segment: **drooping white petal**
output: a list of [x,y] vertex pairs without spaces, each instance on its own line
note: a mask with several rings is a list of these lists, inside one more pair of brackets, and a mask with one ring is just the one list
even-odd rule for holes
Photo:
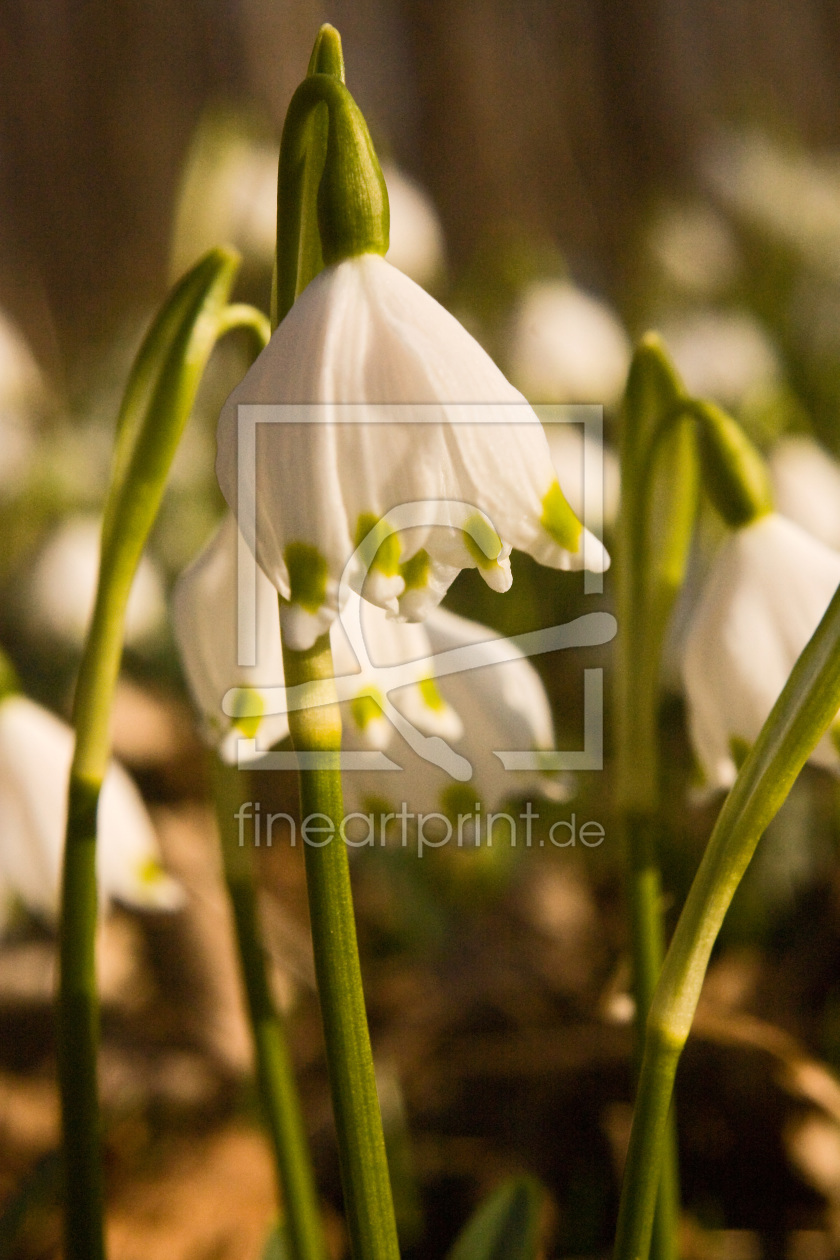
[[[775,512],[734,533],[718,554],[696,609],[686,641],[682,670],[688,705],[691,738],[701,769],[710,788],[730,787],[737,772],[736,757],[753,745],[795,662],[817,626],[840,581],[840,555]],[[840,772],[840,757],[830,735],[825,735],[811,757],[815,763]]]
[[[67,806],[67,789],[74,742],[72,729],[55,716],[23,696],[13,695],[0,702],[0,883],[33,912],[54,923],[57,917]],[[100,796],[98,822],[97,871],[102,909],[114,898],[138,908],[164,910],[177,908],[183,900],[180,886],[162,871],[155,831],[136,786],[119,764],[111,763]]]
[[778,511],[833,548],[840,549],[840,465],[819,443],[804,435],[786,436],[774,447],[769,460],[770,472]]
[[[337,611],[338,583],[359,541],[385,514],[404,505],[426,504],[390,547],[387,564],[378,554],[365,597],[403,616],[424,617],[461,567],[478,567],[490,585],[503,591],[510,585],[509,552],[513,546],[556,568],[581,568],[583,561],[582,537],[561,496],[541,426],[523,399],[459,323],[415,284],[378,256],[364,255],[326,269],[307,287],[224,408],[219,421],[217,472],[222,490],[247,536],[246,520],[255,513],[256,537],[248,539],[262,568],[283,596],[311,615]],[[237,438],[239,404],[285,404],[282,424],[271,420],[257,426],[255,469],[240,465]],[[323,624],[298,620],[289,627],[301,649]],[[609,563],[603,548],[594,541],[587,562],[603,568]],[[295,554],[306,587],[295,590]],[[472,525],[475,542],[470,546],[463,529]],[[319,404],[317,416],[303,405],[295,411],[294,404]],[[363,574],[355,573],[352,582],[360,591]],[[238,505],[238,474],[244,498]]]
[[[443,770],[429,763],[399,742],[388,752],[403,768],[402,772],[359,772],[344,774],[345,799],[348,809],[363,810],[372,802],[387,803],[396,811],[405,805],[410,814],[443,812],[453,819],[460,812],[471,821],[465,829],[465,837],[483,811],[496,809],[505,800],[531,792],[538,796],[562,794],[563,786],[553,778],[535,771],[506,771],[494,753],[502,751],[544,752],[554,748],[554,732],[549,703],[537,671],[523,655],[508,660],[510,645],[503,640],[497,651],[490,650],[490,663],[458,673],[436,676],[436,686],[442,698],[458,716],[462,729],[461,737],[449,736],[454,750],[474,767],[472,777],[465,783],[457,783]],[[424,624],[433,655],[486,643],[497,638],[489,628],[437,607]]]
[[[276,590],[257,566],[254,593],[256,665],[239,666],[238,613],[238,557],[239,533],[234,516],[228,512],[211,541],[177,581],[173,597],[174,629],[186,675],[202,723],[204,736],[226,761],[237,762],[241,737],[255,740],[257,756],[289,736],[287,713],[274,713],[260,702],[260,690],[285,685]],[[385,699],[377,669],[400,664],[399,686],[394,686],[394,702],[422,733],[457,737],[462,729],[456,713],[435,694],[423,662],[430,656],[430,644],[422,626],[394,622],[385,612],[350,591],[343,615],[332,622],[331,640],[336,676],[351,676],[350,699],[341,713],[347,748],[386,747],[393,737],[393,728],[382,709]],[[240,687],[248,709],[237,720],[226,716],[221,705],[226,691]],[[343,625],[360,624],[358,655]]]
[[253,593],[256,665],[239,666],[238,610],[239,602],[237,554],[239,535],[235,518],[228,512],[214,535],[190,567],[181,574],[173,592],[173,625],[185,674],[202,721],[204,736],[226,761],[236,762],[239,740],[244,736],[257,739],[259,747],[266,750],[289,735],[288,719],[285,714],[250,715],[236,721],[224,715],[221,699],[229,688],[239,686],[255,693],[261,688],[284,685],[277,592],[257,566]]

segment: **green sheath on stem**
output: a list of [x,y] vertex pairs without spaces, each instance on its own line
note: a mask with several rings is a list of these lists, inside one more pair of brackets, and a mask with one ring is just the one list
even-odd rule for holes
[[283,649],[286,686],[310,688],[317,703],[291,711],[288,718],[295,751],[319,752],[323,764],[318,768],[300,770],[301,811],[312,936],[348,1225],[354,1260],[398,1260],[399,1250],[360,968],[347,851],[338,831],[344,817],[340,768],[341,720],[332,682],[334,671],[328,634],[303,653]]

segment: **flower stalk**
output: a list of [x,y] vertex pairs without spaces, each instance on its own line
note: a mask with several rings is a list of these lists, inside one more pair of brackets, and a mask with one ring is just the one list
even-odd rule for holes
[[99,1017],[94,953],[97,916],[96,835],[99,796],[110,754],[110,717],[122,652],[126,606],[134,575],[162,498],[167,476],[205,368],[217,338],[237,321],[254,326],[253,319],[230,321],[226,304],[240,260],[232,251],[213,250],[175,288],[146,336],[130,375],[118,421],[112,475],[104,512],[99,580],[91,626],[83,652],[74,705],[76,743],[70,778],[59,937],[58,1058],[66,1185],[65,1246],[66,1260],[99,1260],[104,1254],[100,1135],[96,1066]]
[[[639,346],[632,364],[626,392],[622,433],[622,499],[617,531],[619,636],[617,642],[618,811],[625,842],[627,894],[632,949],[636,1022],[636,1069],[640,1067],[647,1015],[663,961],[665,945],[660,867],[657,852],[660,829],[658,726],[659,672],[667,620],[683,581],[696,513],[698,486],[696,448],[690,426],[677,422],[684,404],[683,388],[657,339],[649,335]],[[679,1205],[676,1130],[666,1114],[660,1138],[665,1147],[654,1238],[656,1260],[675,1260]]]
[[310,1154],[284,1021],[272,996],[261,937],[252,858],[247,846],[241,845],[236,820],[241,802],[241,772],[213,756],[212,774],[225,878],[232,910],[241,970],[254,1043],[258,1085],[264,1118],[271,1140],[291,1260],[325,1260],[326,1253]]
[[[346,846],[338,833],[344,814],[340,769],[341,719],[332,681],[334,670],[328,634],[323,636],[307,651],[295,652],[284,646],[284,667],[287,686],[311,689],[313,702],[289,713],[292,743],[301,760],[300,793],[302,819],[317,819],[319,832],[327,837],[305,844],[306,875],[313,945],[346,1210],[353,1255],[359,1260],[398,1260],[399,1250],[386,1154],[362,984]],[[314,753],[314,764],[306,765]]]

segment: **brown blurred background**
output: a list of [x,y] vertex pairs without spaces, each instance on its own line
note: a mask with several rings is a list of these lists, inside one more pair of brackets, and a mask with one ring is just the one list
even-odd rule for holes
[[511,221],[554,237],[580,280],[621,299],[626,252],[652,190],[690,185],[703,141],[720,121],[772,121],[809,147],[834,146],[840,139],[840,9],[830,0],[627,0],[619,5],[608,0],[530,0],[514,6],[493,0],[367,0],[363,3],[268,3],[264,0],[122,0],[117,5],[100,0],[7,0],[0,14],[0,302],[21,325],[47,368],[71,368],[81,343],[103,333],[120,309],[145,306],[165,289],[169,232],[179,173],[195,124],[209,101],[248,104],[278,133],[289,97],[305,68],[317,24],[328,18],[343,32],[350,85],[375,131],[403,167],[426,184],[438,204],[455,270],[467,259],[479,234]]

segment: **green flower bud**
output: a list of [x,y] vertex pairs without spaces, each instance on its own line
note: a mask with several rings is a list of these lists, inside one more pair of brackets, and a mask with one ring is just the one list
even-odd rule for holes
[[703,484],[715,507],[729,526],[736,529],[746,526],[773,509],[772,493],[765,461],[736,421],[714,403],[696,402],[689,407],[697,423],[697,432]]

